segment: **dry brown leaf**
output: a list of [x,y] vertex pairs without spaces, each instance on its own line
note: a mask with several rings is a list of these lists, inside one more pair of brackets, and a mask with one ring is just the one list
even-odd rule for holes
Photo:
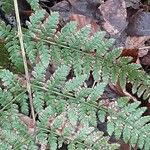
[[134,14],[129,20],[129,25],[128,23],[127,31],[128,35],[133,36],[150,36],[150,12],[145,12],[142,10],[140,10]]
[[34,134],[35,129],[35,125],[33,119],[32,119],[29,117],[25,115],[21,114],[19,114],[20,119],[28,128],[28,129],[29,134]]
[[146,66],[150,66],[150,51],[148,51],[146,55],[141,58],[140,59],[141,64],[145,65]]
[[125,0],[126,4],[126,7],[131,7],[135,9],[137,9],[138,8],[140,4],[140,0]]
[[70,20],[72,21],[76,21],[78,26],[78,29],[80,29],[85,26],[91,24],[91,27],[92,33],[98,32],[96,31],[100,30],[100,26],[97,24],[95,20],[93,20],[90,18],[83,15],[75,14],[74,14],[70,16]]
[[101,17],[100,12],[98,8],[100,4],[100,1],[98,0],[70,0],[66,1],[64,0],[56,4],[52,7],[51,8],[52,11],[58,11],[60,15],[62,20],[66,23],[69,21],[69,17],[74,14],[78,14],[86,16],[96,20],[99,21],[101,20]]
[[133,36],[128,36],[125,43],[125,48],[127,49],[131,49],[143,47],[146,40],[147,41],[149,38],[150,40],[150,36],[144,36],[140,37],[136,36],[131,37]]
[[138,57],[143,57],[148,54],[148,53],[150,49],[141,49],[140,51],[139,49]]
[[104,4],[100,5],[100,7],[99,8],[103,16],[104,21],[106,21],[103,24],[104,29],[110,34],[112,35],[117,34],[121,32],[126,28],[127,24],[126,18],[127,16],[125,1],[123,0],[107,0]]
[[125,48],[128,49],[139,49],[138,53],[138,57],[144,57],[142,56],[147,55],[148,51],[148,49],[144,49],[145,43],[146,41],[150,39],[150,36],[143,36],[139,37],[135,36],[131,37],[132,36],[128,36],[125,43]]

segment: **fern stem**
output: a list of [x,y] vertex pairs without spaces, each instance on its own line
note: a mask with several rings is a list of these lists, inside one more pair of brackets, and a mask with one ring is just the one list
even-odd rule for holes
[[3,107],[0,111],[0,113],[3,111],[10,105],[14,102],[27,91],[24,91],[17,96],[10,102]]
[[[42,39],[38,37],[37,37],[34,39],[45,42],[46,43],[58,46],[64,48],[71,50],[69,49],[72,49],[72,50],[82,54],[84,54],[90,57],[92,56],[92,54],[85,51],[81,51],[80,49],[71,47],[71,48],[70,47],[66,45],[61,43],[61,44],[54,41],[53,41]],[[103,59],[103,56],[99,57],[101,56],[93,56],[96,58]]]
[[29,96],[30,105],[31,111],[33,122],[35,125],[35,114],[33,104],[33,102],[31,88],[30,79],[28,70],[27,61],[26,54],[23,41],[23,37],[21,25],[20,20],[19,12],[18,8],[18,4],[17,0],[14,0],[14,4],[16,17],[18,32],[18,35],[20,43],[21,50],[23,61],[25,73],[26,78],[27,82],[27,89]]
[[[72,99],[74,103],[75,102],[76,103],[78,99],[76,98],[72,95],[68,95],[61,93],[60,92],[55,90],[56,91],[52,90],[51,89],[51,93],[56,94],[62,96],[66,98]],[[108,110],[106,108],[97,106],[97,105],[87,102],[83,102],[87,105],[95,108],[98,110],[102,110],[106,112],[108,112]],[[36,85],[33,85],[34,87],[47,91],[49,90],[47,88]],[[103,99],[103,98],[102,97],[102,99]]]
[[24,139],[21,143],[18,143],[16,142],[14,147],[13,150],[17,150],[21,147],[20,146],[24,145],[22,144],[24,143],[30,139],[31,138],[30,135],[28,135],[24,137],[25,141]]

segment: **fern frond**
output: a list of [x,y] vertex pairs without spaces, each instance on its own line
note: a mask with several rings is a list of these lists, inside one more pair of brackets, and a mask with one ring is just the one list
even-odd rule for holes
[[53,150],[57,150],[58,144],[58,142],[57,135],[51,132],[48,136],[48,144],[50,149]]
[[[121,138],[132,146],[138,145],[142,149],[150,149],[149,139],[150,139],[150,116],[142,116],[147,108],[139,107],[140,103],[136,102],[129,104],[128,98],[121,98],[111,107],[106,107],[101,100],[103,94],[107,85],[111,81],[114,85],[118,80],[123,91],[127,83],[131,83],[133,92],[146,99],[150,96],[149,92],[150,87],[149,76],[143,71],[139,65],[130,62],[130,58],[120,56],[122,51],[118,49],[113,50],[109,52],[110,47],[112,47],[114,40],[105,38],[105,32],[98,32],[92,35],[90,25],[78,30],[75,22],[67,23],[60,31],[58,27],[59,21],[59,14],[53,11],[48,18],[45,10],[37,10],[39,7],[38,0],[27,0],[32,6],[34,12],[27,23],[28,29],[24,29],[24,45],[26,49],[28,62],[30,66],[30,75],[32,92],[30,96],[33,97],[33,102],[34,108],[37,113],[37,119],[35,139],[28,132],[28,128],[19,117],[19,113],[23,114],[30,115],[28,104],[29,97],[26,93],[26,80],[15,74],[7,70],[0,70],[0,78],[2,82],[2,90],[0,87],[0,132],[1,130],[0,142],[3,148],[14,149],[37,149],[36,144],[40,144],[43,149],[49,148],[55,150],[61,147],[63,143],[68,145],[68,149],[86,150],[85,149],[97,150],[104,149],[118,149],[118,144],[109,144],[109,137],[104,136],[103,133],[97,130],[97,123],[99,119],[102,122],[108,120],[107,130],[110,136],[114,134],[117,139]],[[17,31],[2,23],[1,22],[0,31],[1,38],[5,38],[6,44],[11,59],[15,66],[21,66],[22,62],[22,58],[20,54],[20,46],[17,37]],[[50,62],[55,62],[57,68],[53,75],[47,81],[46,75]],[[88,88],[86,82],[90,73],[94,78],[93,86]],[[74,73],[68,81],[69,74],[72,69]]]
[[3,85],[9,87],[7,88],[11,88],[16,87],[17,79],[15,75],[11,72],[8,70],[2,69],[4,70],[0,70],[0,78],[3,82]]
[[43,10],[38,10],[40,11],[36,11],[31,17],[30,15],[30,23],[29,21],[27,22],[28,28],[29,29],[27,33],[32,36],[35,35],[32,33],[36,33],[35,32],[40,34],[39,30],[40,32],[40,27],[41,27],[43,19],[44,19],[45,11]]
[[0,106],[3,107],[7,104],[10,103],[13,98],[13,97],[12,93],[11,93],[7,91],[2,91],[1,87],[0,89]]
[[3,0],[1,1],[2,5],[2,9],[8,14],[11,13],[14,8],[13,7],[13,1],[9,0]]
[[1,22],[0,25],[0,30],[1,28],[0,35],[2,39],[5,39],[6,43],[5,48],[6,46],[6,48],[9,53],[11,62],[15,63],[14,64],[17,68],[18,69],[22,70],[23,66],[23,63],[22,58],[20,53],[20,49],[19,40],[17,38],[17,31],[15,29],[11,29],[11,26],[9,25],[5,26],[7,25],[3,22]]
[[37,113],[39,113],[43,110],[44,102],[44,93],[41,91],[34,91],[33,97],[33,101],[34,107]]
[[[1,115],[1,119],[0,124],[1,128],[0,130],[2,131],[1,134],[1,141],[3,138],[3,144],[6,143],[6,145],[10,145],[7,147],[11,147],[11,149],[18,147],[18,145],[20,145],[19,147],[23,147],[28,145],[28,142],[32,141],[32,139],[31,135],[27,134],[27,128],[22,123],[18,115],[18,109],[17,105],[11,105],[11,108],[6,111],[4,111]],[[26,138],[28,137],[28,139],[27,143],[24,143],[25,140],[26,142]]]
[[38,10],[39,8],[39,0],[27,0],[27,1],[30,5],[33,10]]
[[18,69],[22,69],[23,67],[23,62],[22,57],[20,52],[20,48],[19,41],[17,38],[14,38],[6,44],[6,49],[8,50],[10,57],[11,61]]
[[48,36],[50,39],[51,37],[51,41],[54,36],[57,30],[56,29],[58,28],[59,18],[59,13],[57,12],[51,12],[51,14],[44,22],[44,29],[42,33],[45,37],[46,40]]
[[65,92],[74,91],[78,91],[80,86],[84,83],[87,78],[87,77],[86,73],[85,75],[77,76],[79,77],[74,78],[67,82],[66,83],[63,90]]
[[49,92],[51,92],[52,89],[60,89],[63,84],[65,83],[67,75],[69,74],[70,68],[64,65],[60,67],[59,67],[54,74],[52,78],[52,80],[47,81],[49,82],[48,85]]
[[[72,118],[74,116],[70,115],[70,110],[69,108],[67,112],[64,112],[58,116],[47,116],[47,120],[50,122],[46,121],[49,125],[49,128],[44,128],[44,126],[40,126],[39,128],[39,132],[40,134],[44,133],[45,136],[44,136],[43,140],[47,138],[46,137],[45,133],[49,131],[48,138],[50,148],[58,149],[57,148],[57,142],[59,138],[57,137],[60,137],[64,140],[62,141],[66,141],[68,145],[68,148],[79,149],[77,148],[85,149],[89,149],[98,150],[102,148],[103,147],[110,149],[117,149],[119,145],[115,144],[108,144],[108,137],[103,137],[103,133],[99,131],[96,131],[94,127],[92,127],[86,126],[86,124],[79,122],[78,119],[72,120],[69,119],[70,117]],[[76,124],[77,127],[75,128],[72,126]],[[78,118],[79,118],[78,114],[77,117]],[[68,116],[69,118],[67,119],[67,116]],[[51,137],[51,141],[49,138]],[[92,139],[89,137],[93,137]],[[66,114],[69,114],[67,115],[66,117]]]
[[[140,102],[135,102],[131,104],[129,104],[121,105],[120,111],[115,113],[115,116],[114,114],[110,112],[110,116],[107,128],[108,133],[111,135],[114,133],[115,136],[118,140],[122,136],[125,142],[128,143],[128,142],[133,146],[137,145],[138,143],[140,148],[149,149],[150,147],[150,145],[147,144],[147,139],[148,141],[150,137],[149,133],[150,129],[150,123],[149,125],[150,117],[150,116],[143,116],[141,115],[145,112],[146,108],[142,107],[143,108],[138,108],[138,107],[140,104]],[[118,101],[127,101],[127,99],[125,98],[123,98]]]
[[11,27],[10,25],[5,26],[7,25],[2,21],[0,23],[0,37],[5,39],[6,40],[8,39],[6,38],[10,35]]
[[[75,23],[71,22],[66,25],[61,29],[60,33],[55,33],[57,27],[58,19],[57,14],[55,18],[54,25],[49,25],[49,30],[54,30],[51,35],[47,39],[43,38],[44,35],[40,35],[36,36],[36,30],[34,34],[36,39],[41,40],[46,43],[50,45],[50,53],[51,59],[55,61],[57,65],[61,65],[62,63],[67,64],[72,64],[76,76],[83,73],[88,74],[93,69],[93,76],[96,81],[103,80],[108,82],[110,78],[114,84],[119,78],[121,87],[124,89],[127,82],[134,84],[136,76],[136,74],[139,74],[137,83],[141,82],[140,83],[141,87],[136,90],[138,96],[144,95],[145,99],[149,97],[147,90],[149,89],[149,82],[144,84],[143,78],[147,78],[149,80],[147,76],[141,69],[141,67],[137,67],[136,64],[130,63],[130,59],[124,57],[120,58],[121,50],[117,49],[110,52],[107,52],[112,45],[114,41],[113,39],[104,39],[105,33],[103,32],[98,32],[91,36],[90,35],[90,27],[85,27],[78,31],[77,32],[77,27]],[[37,27],[38,31],[39,29],[38,25]],[[48,36],[44,32],[45,36]]]

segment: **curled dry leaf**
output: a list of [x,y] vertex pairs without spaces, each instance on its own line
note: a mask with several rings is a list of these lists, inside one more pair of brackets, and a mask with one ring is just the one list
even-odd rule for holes
[[99,8],[103,16],[104,21],[103,26],[103,27],[109,34],[113,35],[117,34],[121,32],[126,28],[127,24],[126,17],[127,17],[126,6],[124,0],[107,0],[104,4],[100,5],[100,7]]

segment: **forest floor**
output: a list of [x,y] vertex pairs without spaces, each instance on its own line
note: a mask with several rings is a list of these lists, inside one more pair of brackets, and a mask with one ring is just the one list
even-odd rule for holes
[[[49,14],[52,11],[57,11],[60,15],[60,26],[64,26],[68,21],[74,21],[78,24],[78,30],[87,25],[91,25],[92,30],[92,34],[98,31],[106,31],[106,38],[114,38],[115,42],[114,47],[123,49],[122,56],[129,56],[133,57],[133,62],[136,63],[141,64],[144,70],[150,75],[150,1],[146,0],[40,0],[40,6],[46,10]],[[19,8],[22,24],[28,19],[32,12],[31,7],[23,0],[19,0]],[[116,97],[123,93],[119,88],[120,87],[115,87],[110,85],[106,91],[106,96],[110,95]],[[1,14],[1,18],[6,21],[7,20],[10,24],[14,24],[9,17],[5,18]],[[128,150],[129,148],[127,144],[122,143],[122,147],[119,149],[124,150],[122,149]],[[150,103],[146,103],[142,105],[148,107],[150,112]],[[132,95],[132,93],[130,87],[127,87],[127,91]],[[88,83],[93,82],[93,78],[90,76]],[[137,100],[142,101],[140,98]],[[13,16],[13,12],[11,15]]]

